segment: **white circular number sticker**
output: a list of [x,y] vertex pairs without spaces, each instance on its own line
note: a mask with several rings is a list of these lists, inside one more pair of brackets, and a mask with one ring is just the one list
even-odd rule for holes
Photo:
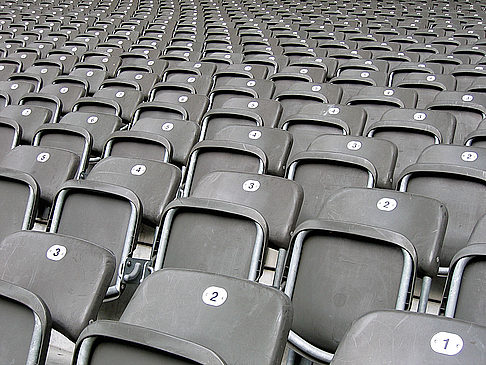
[[118,98],[120,98],[124,97],[125,93],[122,91],[118,91],[120,92],[117,92],[115,96]]
[[328,112],[330,113],[328,114],[334,115],[339,114],[340,110],[338,107],[331,107],[332,108],[329,108]]
[[243,183],[243,189],[244,191],[253,192],[257,191],[260,187],[260,183],[258,181],[254,180],[248,180]]
[[249,80],[251,81],[248,81],[246,85],[249,87],[254,87],[256,84],[257,83],[253,80]]
[[358,150],[362,147],[362,143],[359,141],[351,141],[347,144],[347,148],[354,151]]
[[261,136],[262,135],[261,131],[255,130],[249,133],[248,137],[253,140],[258,140]]
[[54,245],[50,247],[46,253],[46,257],[50,260],[55,261],[59,261],[64,258],[67,252],[67,251],[66,247],[59,245]]
[[88,124],[94,124],[98,121],[98,117],[96,116],[89,116],[91,117],[87,118],[87,120],[86,120]]
[[248,108],[253,109],[257,108],[259,104],[257,103],[259,102],[253,101],[248,103]]
[[366,78],[370,76],[370,73],[368,72],[362,72],[360,76],[363,78]]
[[418,112],[414,114],[413,118],[418,121],[421,121],[426,119],[427,115],[425,113],[421,112]]
[[394,90],[388,89],[384,91],[384,95],[386,96],[390,96],[394,95]]
[[376,205],[379,210],[386,211],[388,212],[394,210],[397,206],[397,202],[395,199],[389,198],[381,198],[377,203]]
[[226,302],[228,296],[227,292],[224,288],[212,286],[210,287],[209,287],[204,291],[202,295],[202,299],[204,303],[210,306],[218,307],[225,303],[225,300]]
[[173,129],[174,125],[174,124],[170,122],[165,122],[167,123],[164,123],[161,127],[162,130],[167,131],[171,131]]
[[139,176],[143,175],[146,171],[146,166],[142,164],[137,164],[132,167],[131,172],[132,175]]
[[311,88],[311,89],[313,92],[317,92],[321,91],[322,87],[319,85],[313,85]]
[[184,103],[187,102],[188,98],[187,96],[183,95],[184,96],[180,96],[178,100],[180,103]]
[[475,161],[478,157],[477,153],[472,151],[467,151],[463,153],[462,152],[461,158],[462,160],[467,162],[471,162]]
[[453,333],[443,332],[439,332],[434,335],[431,339],[430,344],[432,350],[438,353],[446,355],[451,356],[457,355],[462,349],[464,344],[462,338],[458,335]]
[[465,102],[470,102],[475,98],[471,95],[467,94],[462,96],[462,100]]
[[44,153],[40,153],[37,157],[37,161],[43,163],[49,160],[50,156],[50,154],[46,152],[42,152]]
[[90,72],[89,70],[86,74],[87,77],[92,77],[94,74],[94,72],[90,70]]
[[69,91],[68,87],[63,87],[59,90],[61,94],[64,94],[68,92]]
[[19,85],[17,83],[13,83],[15,84],[12,84],[10,88],[13,90],[14,90],[18,89]]

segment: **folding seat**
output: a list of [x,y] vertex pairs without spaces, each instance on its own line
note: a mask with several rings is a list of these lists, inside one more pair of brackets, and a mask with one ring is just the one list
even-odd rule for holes
[[444,203],[449,213],[449,221],[440,256],[440,274],[447,272],[447,267],[456,253],[465,246],[476,222],[486,211],[485,207],[481,198],[484,188],[484,167],[482,160],[485,151],[479,147],[466,147],[441,144],[427,147],[420,155],[416,163],[404,169],[396,183],[399,190],[418,194],[437,199]]
[[93,95],[100,87],[103,82],[107,77],[106,69],[104,66],[95,64],[81,62],[73,66],[73,70],[70,72],[69,76],[78,79],[82,79],[86,81],[88,85],[87,95]]
[[121,61],[120,57],[110,56],[108,53],[91,51],[92,52],[84,52],[82,55],[82,62],[86,63],[102,65],[105,69],[107,73],[108,77],[114,77],[117,69],[120,65]]
[[402,171],[408,166],[416,162],[421,152],[429,145],[442,143],[449,144],[453,141],[456,123],[456,119],[451,113],[436,111],[430,111],[415,109],[391,109],[382,116],[380,120],[368,126],[363,135],[370,137],[375,137],[393,142],[398,148],[398,155],[394,173],[394,182],[398,178]]
[[386,60],[390,65],[390,69],[397,65],[404,62],[412,62],[419,63],[419,58],[418,54],[414,53],[406,53],[402,51],[373,51],[372,58],[376,60]]
[[288,57],[284,56],[266,55],[258,55],[260,54],[253,55],[245,55],[243,63],[251,65],[262,65],[266,66],[268,70],[268,74],[267,78],[272,75],[278,72],[286,66],[287,66],[289,61]]
[[349,99],[357,95],[362,88],[368,86],[382,87],[387,85],[387,74],[383,72],[375,71],[366,71],[354,70],[348,69],[340,72],[338,76],[331,79],[329,82],[333,84],[341,86],[343,88],[344,96],[344,100]]
[[484,147],[486,146],[484,143],[486,124],[484,118],[478,126],[476,130],[475,130],[465,137],[464,144],[464,145],[469,146],[480,147]]
[[50,52],[48,56],[43,60],[45,61],[49,61],[51,60],[55,62],[59,62],[62,66],[62,73],[64,74],[68,74],[72,69],[74,65],[78,60],[78,56],[65,52],[63,52],[59,50],[55,50]]
[[189,76],[202,75],[207,76],[211,76],[216,72],[216,67],[214,64],[202,62],[182,61],[169,64],[162,77],[162,81],[170,81],[171,77],[177,74],[183,74]]
[[45,364],[46,357],[49,344],[52,323],[49,311],[44,302],[37,296],[21,287],[2,280],[0,283],[0,304],[1,310],[0,320],[1,326],[4,331],[0,334],[2,345],[2,356],[4,360],[13,363],[34,363],[42,365]]
[[425,109],[435,98],[440,92],[447,91],[454,91],[456,88],[456,79],[452,75],[430,74],[414,74],[405,76],[402,80],[394,83],[394,87],[413,89],[418,93],[418,99],[416,107],[418,109]]
[[400,192],[387,191],[379,189],[348,188],[340,190],[329,198],[319,216],[321,218],[350,222],[391,230],[404,236],[413,244],[417,253],[417,277],[423,279],[418,310],[425,313],[432,279],[437,276],[439,265],[438,259],[447,225],[447,211],[443,204],[436,200],[417,195]]
[[463,58],[469,58],[466,56],[459,58],[459,55],[453,56],[455,55],[443,55],[440,54],[436,55],[432,55],[427,58],[424,62],[428,64],[439,64],[443,66],[443,74],[449,74],[458,66],[463,64],[467,64],[470,62],[463,62],[466,60]]
[[26,74],[30,74],[40,76],[42,80],[42,85],[47,85],[53,82],[55,78],[61,75],[63,68],[62,64],[58,62],[51,60],[46,60],[42,59],[35,62],[34,65],[29,68],[25,71]]
[[465,55],[469,57],[470,61],[471,64],[475,64],[479,62],[485,55],[486,57],[486,49],[485,45],[481,45],[477,44],[476,45],[472,44],[473,45],[467,45],[461,46],[456,48],[452,53],[454,56]]
[[137,237],[142,213],[140,200],[132,191],[123,187],[95,181],[81,180],[72,180],[64,183],[58,191],[48,225],[48,232],[65,235],[92,242],[112,252],[116,258],[115,267],[115,274],[109,278],[110,285],[106,293],[106,298],[111,299],[118,297],[121,293],[125,263],[127,259],[131,257]]
[[20,140],[18,141],[24,143],[31,144],[34,136],[35,131],[37,128],[45,123],[49,123],[51,119],[51,111],[45,108],[37,106],[26,106],[10,105],[2,110],[2,117],[14,120],[20,127],[21,133],[19,136]]
[[319,212],[327,199],[340,188],[346,187],[391,188],[393,173],[397,156],[397,147],[392,143],[388,141],[363,137],[335,135],[327,134],[315,138],[306,151],[298,152],[288,161],[287,178],[300,183],[304,190],[304,201],[298,223],[317,217]]
[[210,102],[210,109],[215,108],[220,108],[229,99],[238,97],[243,98],[255,98],[270,99],[274,93],[275,85],[273,81],[259,79],[237,78],[224,81],[220,79],[220,83],[216,83],[209,94]]
[[455,77],[457,81],[456,91],[465,91],[475,82],[486,82],[486,66],[478,65],[458,65],[450,74]]
[[402,365],[414,363],[424,363],[438,365],[445,365],[461,363],[481,363],[486,360],[482,350],[486,336],[484,327],[468,322],[427,314],[399,311],[377,311],[365,315],[356,321],[344,337],[337,349],[332,361],[332,365],[354,365],[361,364],[365,365],[391,362],[398,365]]
[[2,81],[6,81],[12,74],[20,72],[21,67],[21,63],[17,61],[8,59],[9,58],[0,58],[0,78]]
[[420,74],[430,74],[435,75],[444,74],[442,65],[435,63],[422,63],[402,62],[390,68],[389,75],[389,79],[388,86],[394,86],[405,78],[413,75]]
[[331,104],[317,104],[306,106],[292,114],[280,120],[279,127],[290,132],[293,138],[293,142],[289,158],[292,158],[296,153],[305,151],[314,139],[320,135],[324,134],[361,135],[366,121],[366,115],[365,110],[359,107]]
[[246,125],[257,126],[276,127],[281,116],[282,112],[282,107],[279,102],[270,99],[252,98],[230,98],[219,108],[214,108],[205,113],[201,121],[201,131],[200,140],[209,139],[213,138],[216,132],[229,125]]
[[168,92],[173,91],[184,93],[207,95],[211,89],[213,84],[213,81],[211,77],[202,75],[190,75],[178,74],[171,77],[170,81],[159,82],[152,87],[149,94],[149,99],[155,99],[155,95],[160,91]]
[[37,212],[37,207],[39,195],[39,186],[32,176],[26,173],[17,170],[1,167],[0,171],[1,197],[2,203],[5,207],[1,214],[1,229],[0,233],[1,239],[16,231],[32,229]]
[[364,71],[370,71],[387,73],[389,66],[387,62],[383,60],[359,59],[354,59],[343,63],[339,65],[336,76],[340,76],[341,72],[348,70],[354,70],[363,72]]
[[61,101],[57,96],[38,92],[40,93],[31,92],[22,96],[18,103],[21,108],[22,112],[28,116],[30,115],[29,112],[25,111],[26,107],[32,111],[33,111],[36,106],[49,112],[50,119],[46,122],[54,123],[57,122],[62,109],[62,105]]
[[200,95],[187,93],[176,90],[166,89],[157,88],[156,93],[151,95],[150,102],[141,104],[136,110],[133,119],[134,124],[139,119],[146,117],[167,118],[176,119],[191,120],[199,123],[207,109],[209,104],[209,99],[204,95]]
[[[267,239],[270,246],[279,250],[281,255],[278,266],[281,272],[276,274],[274,284],[279,285],[286,253],[289,247],[290,236],[295,224],[302,202],[303,192],[298,184],[279,177],[240,172],[216,171],[204,176],[195,186],[190,196],[175,201],[167,208],[163,231],[155,265],[156,270],[162,267],[180,267],[202,269],[207,272],[214,268],[220,272],[233,276],[248,277],[253,280],[260,276],[263,256]],[[213,263],[209,253],[193,259],[188,257],[184,245],[194,252],[198,251],[207,246],[200,238],[215,234],[222,230],[227,229],[220,225],[228,222],[212,223],[209,227],[197,226],[198,235],[180,231],[180,225],[176,218],[184,219],[184,207],[196,214],[195,208],[199,206],[203,210],[200,214],[205,214],[203,204],[206,200],[209,208],[214,210],[219,206],[212,202],[218,201],[220,207],[235,205],[243,205],[260,213],[267,225],[260,224],[262,228],[268,228],[268,237],[265,231],[262,242],[248,240],[248,243],[244,243],[248,238],[248,233],[237,240],[243,244],[227,247],[228,240],[223,241],[224,236],[213,239],[213,244],[209,249],[213,250],[222,245],[220,250],[231,257],[221,257],[222,261]],[[236,264],[231,253],[234,249],[238,251],[241,262]],[[211,233],[202,233],[209,228]],[[253,228],[248,231],[253,234]]]
[[463,144],[466,137],[477,128],[482,119],[486,117],[486,96],[480,93],[453,92],[447,91],[443,91],[436,96],[433,102],[426,106],[428,110],[435,110],[446,111],[452,114],[456,117],[457,122],[455,134],[453,143],[457,144]]
[[96,181],[122,186],[134,192],[140,199],[142,206],[142,222],[156,228],[155,236],[157,236],[161,221],[162,213],[166,205],[176,197],[181,178],[181,171],[173,165],[157,161],[137,158],[117,157],[107,157],[96,164],[87,176],[87,180]]
[[248,82],[248,79],[259,79],[257,80],[266,79],[268,71],[266,67],[262,65],[246,65],[242,63],[240,64],[234,64],[216,72],[213,76],[215,86],[223,85],[237,78],[246,79]]
[[[294,309],[294,316],[289,338],[290,347],[313,361],[330,362],[338,345],[354,321],[363,315],[374,310],[392,309],[407,310],[410,305],[418,256],[411,242],[405,236],[390,229],[363,224],[359,221],[344,221],[326,216],[308,220],[297,226],[292,237],[293,248],[285,290],[286,294],[291,298]],[[349,200],[344,203],[349,206]]]
[[119,69],[127,67],[142,68],[152,72],[159,76],[161,76],[168,65],[167,61],[156,59],[152,59],[148,58],[144,55],[140,55],[133,52],[129,52],[120,54],[121,62]]
[[283,68],[276,73],[270,76],[269,79],[275,83],[275,93],[277,94],[281,91],[285,91],[292,85],[296,83],[321,83],[325,81],[326,77],[326,69],[322,68],[313,68],[294,66],[288,66]]
[[125,123],[129,123],[132,119],[136,109],[143,99],[143,95],[138,84],[127,80],[117,80],[114,79],[110,80],[105,80],[98,91],[94,95],[95,98],[102,98],[117,102],[122,110],[120,115]]
[[10,59],[19,61],[21,64],[21,71],[24,71],[33,65],[36,60],[40,58],[37,51],[31,49],[20,47],[12,54],[8,56]]
[[64,115],[70,112],[78,99],[85,96],[88,92],[89,86],[88,82],[81,78],[76,78],[72,76],[60,76],[54,80],[52,84],[44,86],[40,91],[41,94],[51,95],[57,97],[61,103],[61,108],[60,113]]
[[117,78],[119,79],[132,81],[138,84],[143,95],[146,100],[150,91],[157,82],[159,78],[156,74],[150,72],[142,71],[141,70],[124,67],[125,68],[119,70],[117,74]]
[[381,119],[382,115],[387,111],[394,108],[415,108],[418,98],[417,91],[398,88],[376,87],[365,87],[359,90],[357,95],[347,100],[347,105],[353,105],[363,107],[367,113],[367,120],[366,127]]
[[[281,292],[250,281],[212,274],[186,270],[171,270],[167,269],[152,274],[145,280],[118,322],[98,321],[90,325],[80,337],[74,355],[74,364],[86,363],[92,365],[104,363],[114,360],[124,365],[136,361],[147,364],[161,361],[165,363],[221,365],[228,363],[238,363],[270,365],[280,363],[284,354],[285,341],[292,318],[292,310],[288,299]],[[175,295],[183,295],[186,299],[182,305],[164,300]],[[230,341],[216,341],[222,330],[230,335]],[[154,287],[162,288],[166,296],[152,295],[160,291]],[[252,343],[251,351],[247,351],[243,344]],[[142,296],[149,300],[142,303]],[[176,319],[177,323],[168,319]],[[145,315],[140,314],[143,309]]]
[[343,96],[343,89],[338,85],[331,85],[327,83],[295,83],[287,89],[280,92],[276,92],[273,98],[281,104],[283,109],[281,120],[283,120],[288,116],[294,114],[303,108],[321,104],[333,103],[340,103]]
[[255,145],[264,151],[267,157],[267,173],[276,176],[284,176],[286,164],[292,144],[292,137],[290,133],[282,130],[272,128],[257,126],[232,125],[223,128],[216,133],[212,139],[219,141],[231,141],[240,142],[251,145]]

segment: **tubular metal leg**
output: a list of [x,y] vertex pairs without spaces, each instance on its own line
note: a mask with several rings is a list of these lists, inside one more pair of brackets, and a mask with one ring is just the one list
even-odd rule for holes
[[422,285],[421,289],[419,302],[418,307],[418,312],[421,313],[426,313],[428,300],[430,292],[432,280],[432,278],[428,276],[424,276],[422,280]]

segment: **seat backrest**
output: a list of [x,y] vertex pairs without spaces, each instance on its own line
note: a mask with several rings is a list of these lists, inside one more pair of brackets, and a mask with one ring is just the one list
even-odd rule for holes
[[142,215],[142,208],[139,198],[130,190],[123,187],[96,181],[80,180],[72,180],[67,182],[59,189],[51,216],[50,224],[48,228],[49,232],[62,234],[89,241],[99,245],[115,254],[117,272],[112,277],[107,296],[114,296],[120,293],[123,269],[126,260],[131,253],[137,238],[139,226]]
[[439,266],[438,260],[447,224],[447,212],[445,206],[437,200],[417,195],[394,191],[379,189],[345,188],[332,195],[325,204],[319,215],[320,218],[341,220],[340,221],[358,222],[395,231],[407,237],[416,249],[418,258],[418,276],[436,277]]
[[416,163],[406,168],[397,181],[397,186],[400,191],[405,191],[437,199],[446,205],[449,215],[449,220],[440,257],[440,264],[443,268],[448,266],[452,258],[460,248],[465,246],[476,222],[486,211],[486,205],[483,198],[486,187],[484,176],[486,167],[486,149],[478,147],[469,147],[441,144],[427,147],[420,155]]
[[195,185],[191,196],[199,198],[222,200],[248,206],[260,212],[267,222],[269,230],[269,243],[275,247],[287,249],[290,239],[290,235],[294,228],[303,200],[303,191],[299,185],[286,179],[265,175],[234,172],[213,172],[206,175]]
[[9,118],[0,117],[0,159],[9,151],[20,143],[22,133],[22,129],[18,123],[14,120]]
[[414,247],[406,237],[394,231],[375,226],[370,226],[357,222],[348,222],[331,219],[310,219],[299,225],[292,236],[293,250],[289,268],[285,293],[291,297],[294,308],[294,318],[289,339],[291,343],[312,358],[322,361],[329,362],[340,341],[355,319],[373,310],[390,309],[407,310],[411,302],[417,257]]
[[[161,270],[151,275],[142,283],[121,317],[119,322],[150,328],[198,343],[211,349],[219,355],[229,364],[244,363],[250,365],[271,365],[280,363],[292,317],[292,310],[289,299],[281,292],[254,282],[206,273],[183,270]],[[174,301],[173,298],[183,296],[184,301]],[[225,333],[228,341],[221,339],[221,333]]]
[[51,204],[57,191],[62,184],[66,181],[74,178],[79,167],[80,158],[74,153],[69,151],[51,147],[21,145],[8,152],[0,162],[0,166],[18,170],[29,174],[35,179],[39,186],[40,190],[40,199]]
[[34,231],[16,232],[5,238],[0,244],[0,251],[3,257],[10,257],[1,265],[0,274],[0,280],[7,281],[24,288],[39,296],[46,304],[51,314],[54,328],[59,331],[73,341],[77,339],[80,333],[91,320],[95,319],[111,279],[115,271],[115,260],[112,253],[105,249],[86,241],[66,236]]
[[[484,326],[486,325],[485,316],[485,294],[484,281],[486,277],[486,245],[482,239],[480,243],[474,243],[477,239],[473,239],[469,245],[458,251],[451,261],[447,280],[441,305],[441,313],[447,317],[456,318]],[[476,225],[476,234],[484,230],[484,217]]]
[[229,140],[249,144],[253,144],[263,150],[268,157],[267,173],[272,175],[283,176],[292,143],[292,135],[288,132],[273,128],[254,126],[235,125],[225,127],[215,134],[214,140]]
[[33,293],[21,287],[5,281],[0,280],[0,326],[2,330],[0,332],[0,340],[2,344],[2,360],[12,364],[45,364],[51,331],[52,324],[49,310],[41,299]]
[[456,124],[456,118],[451,113],[436,111],[431,111],[415,109],[396,109],[394,108],[384,113],[380,120],[368,126],[364,134],[369,137],[375,137],[387,140],[393,142],[398,148],[398,155],[394,175],[394,182],[398,178],[399,174],[408,166],[416,162],[417,158],[424,149],[430,145],[443,143],[448,144],[453,141]]
[[485,353],[482,349],[486,341],[486,328],[468,322],[431,315],[400,311],[378,311],[367,314],[356,321],[341,342],[331,364],[336,365],[365,365],[390,363],[401,365],[420,363],[449,365],[460,363],[484,363],[486,359]]
[[175,198],[181,179],[181,171],[173,165],[157,161],[142,159],[137,159],[122,157],[112,157],[114,156],[103,159],[94,166],[87,176],[87,180],[104,182],[122,186],[132,190],[140,198],[142,205],[144,219],[153,226],[159,226],[163,210],[168,203]]
[[287,177],[302,185],[304,192],[304,201],[298,222],[316,217],[329,196],[341,188],[346,187],[376,187],[387,188],[391,187],[393,174],[397,153],[397,148],[392,142],[364,137],[333,135],[328,134],[318,137],[313,141],[306,151],[298,153],[288,161]]
[[2,110],[2,117],[11,119],[18,123],[22,130],[21,142],[31,145],[36,129],[40,126],[46,123],[49,123],[51,118],[51,111],[45,108],[37,106],[28,106],[10,105]]

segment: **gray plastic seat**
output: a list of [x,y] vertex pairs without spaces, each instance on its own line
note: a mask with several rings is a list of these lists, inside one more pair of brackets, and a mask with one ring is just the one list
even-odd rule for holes
[[273,95],[275,88],[274,82],[268,80],[252,79],[244,78],[233,78],[235,79],[226,80],[224,83],[221,81],[213,87],[209,95],[210,101],[210,109],[221,108],[228,99],[239,97],[248,98],[255,98],[270,99]]
[[70,237],[42,232],[25,231],[15,233],[5,238],[0,244],[0,252],[3,257],[9,257],[8,261],[2,262],[0,279],[20,286],[30,291],[41,298],[46,303],[52,317],[53,327],[74,342],[86,325],[95,318],[102,302],[110,281],[115,271],[115,260],[112,253],[90,242]]
[[92,95],[97,91],[98,91],[101,85],[107,76],[107,71],[102,65],[98,65],[89,63],[77,63],[69,75],[77,78],[84,79],[88,83],[88,87],[87,94]]
[[199,75],[193,75],[177,74],[170,77],[170,81],[159,82],[152,87],[150,91],[149,99],[151,100],[158,99],[162,99],[156,95],[160,92],[166,92],[170,90],[172,91],[186,93],[206,95],[208,94],[212,87],[213,82],[211,76]]
[[405,236],[415,247],[418,259],[417,276],[423,280],[418,311],[425,312],[432,279],[436,277],[439,269],[439,256],[447,225],[448,216],[445,206],[439,201],[421,196],[407,193],[378,189],[346,188],[340,190],[329,198],[318,217],[332,219],[343,221],[357,222],[371,226],[392,230]]
[[0,280],[0,323],[2,330],[0,333],[0,341],[2,344],[2,356],[3,360],[11,364],[35,364],[44,365],[48,349],[52,323],[49,311],[44,302],[38,296],[19,286]]
[[136,241],[140,222],[142,215],[142,209],[140,200],[132,191],[126,188],[96,181],[78,180],[71,180],[62,185],[57,195],[51,215],[47,232],[62,234],[92,242],[113,252],[116,259],[116,273],[110,277],[110,286],[106,294],[108,298],[114,298],[120,294],[123,277],[123,272],[126,259],[130,257]]
[[348,100],[353,97],[356,96],[363,87],[383,87],[387,85],[388,76],[385,72],[375,71],[368,71],[356,70],[349,69],[341,72],[338,76],[331,79],[330,83],[341,86],[343,88],[345,100]]
[[422,63],[402,62],[395,66],[390,69],[389,74],[389,79],[388,86],[394,86],[405,78],[413,75],[424,74],[428,74],[432,75],[437,74],[443,74],[443,69],[442,65],[434,63]]
[[92,138],[92,144],[91,151],[95,156],[100,156],[103,150],[104,144],[106,140],[110,135],[112,133],[120,129],[123,124],[121,118],[117,116],[103,113],[89,112],[78,112],[72,112],[67,114],[60,120],[59,125],[65,124],[80,127],[88,131]]
[[267,173],[271,175],[280,176],[284,175],[287,161],[292,143],[292,135],[285,131],[272,128],[256,126],[235,125],[225,127],[216,133],[213,140],[225,140],[239,142],[256,146],[263,150],[267,157]]
[[365,109],[367,113],[367,122],[365,128],[377,121],[380,120],[385,112],[393,108],[415,108],[419,96],[415,90],[409,90],[401,88],[371,87],[364,87],[359,91],[357,95],[347,100],[346,105],[352,105],[359,106]]
[[200,140],[208,139],[212,139],[217,132],[223,128],[230,125],[244,125],[272,127],[276,126],[282,113],[282,108],[280,103],[269,99],[242,97],[228,99],[220,108],[214,108],[205,113],[201,122],[201,133]]
[[449,220],[440,257],[441,273],[445,273],[453,257],[461,248],[465,246],[477,220],[486,212],[483,196],[486,188],[484,177],[486,150],[479,147],[467,147],[441,144],[427,147],[420,155],[415,164],[411,165],[403,170],[397,182],[397,186],[399,190],[418,194],[436,199],[445,204],[449,214]]
[[299,111],[306,107],[311,107],[315,105],[326,104],[337,104],[341,102],[343,94],[343,90],[340,86],[332,85],[325,83],[293,83],[286,89],[275,93],[274,99],[282,104],[283,112],[280,120],[284,120],[287,116],[295,114]]
[[87,180],[104,182],[122,186],[133,191],[141,201],[144,221],[152,226],[159,226],[163,210],[167,204],[175,198],[181,179],[181,173],[178,168],[170,164],[152,160],[127,158],[128,157],[107,157],[96,164],[87,176]]
[[51,113],[48,109],[37,106],[25,106],[11,105],[2,110],[2,117],[12,119],[21,127],[22,133],[20,141],[24,143],[31,144],[36,130],[40,126],[50,121],[51,117]]
[[22,129],[18,123],[14,120],[9,118],[0,117],[0,159],[9,151],[18,145],[20,141],[22,133]]
[[19,101],[19,106],[31,108],[32,112],[35,110],[31,107],[41,107],[50,111],[50,118],[47,122],[53,123],[57,123],[62,109],[62,102],[57,96],[49,94],[42,93],[32,93],[24,94]]
[[[192,120],[199,123],[207,109],[209,105],[209,100],[207,96],[178,91],[174,91],[169,89],[170,90],[162,90],[152,96],[149,100],[153,105],[159,105],[167,110],[177,110],[180,114],[182,109],[185,117],[178,118],[179,119]],[[160,118],[166,118],[177,119],[171,114],[164,115],[161,115]],[[145,104],[141,105],[145,107]]]
[[72,152],[65,150],[51,147],[39,146],[32,146],[20,145],[8,152],[0,162],[0,166],[21,171],[29,174],[35,179],[39,186],[40,190],[39,198],[43,201],[44,204],[50,205],[54,199],[56,193],[60,186],[66,181],[75,177],[80,165],[80,160],[79,156]]
[[290,346],[304,356],[315,361],[330,362],[337,347],[354,320],[373,310],[392,309],[406,310],[410,306],[415,274],[417,258],[415,249],[412,244],[405,236],[392,230],[374,226],[369,226],[360,222],[349,222],[325,218],[306,220],[296,228],[292,237],[293,248],[285,292],[291,298],[294,309],[294,317],[289,339]]
[[486,96],[480,93],[471,93],[447,91],[443,91],[437,95],[433,102],[426,107],[431,110],[447,111],[451,113],[455,116],[457,121],[454,139],[454,144],[463,144],[466,137],[468,135],[476,129],[481,121],[486,117]]
[[0,170],[1,200],[2,204],[5,208],[0,211],[1,219],[0,240],[15,231],[32,229],[37,212],[37,207],[39,195],[39,188],[35,180],[28,174],[23,172],[2,167]]
[[[292,315],[292,310],[289,299],[280,291],[246,280],[241,280],[224,276],[186,270],[172,270],[164,269],[149,276],[141,285],[118,322],[99,321],[89,326],[81,336],[75,351],[74,364],[79,364],[82,356],[90,359],[89,365],[102,364],[112,361],[113,354],[121,364],[138,363],[146,365],[153,364],[199,364],[216,365],[244,363],[250,365],[273,365],[281,362]],[[175,301],[171,298],[184,296],[184,301]],[[225,333],[225,340],[220,336]]]
[[310,145],[307,150],[296,154],[288,161],[287,178],[300,183],[304,190],[304,201],[298,223],[317,217],[319,212],[327,199],[340,188],[346,187],[391,188],[393,172],[397,155],[397,147],[392,143],[388,141],[363,137],[334,135],[322,135],[314,140]]
[[73,76],[60,76],[54,80],[52,84],[44,86],[40,91],[42,93],[55,96],[61,101],[61,108],[60,113],[65,114],[69,113],[79,98],[83,97],[87,94],[89,87],[88,82],[81,78],[77,78]]
[[400,311],[380,311],[367,314],[356,321],[341,342],[331,364],[336,365],[364,365],[392,363],[397,365],[418,364],[442,365],[484,363],[486,359],[483,349],[486,341],[486,327],[458,320],[431,315]]
[[129,80],[105,80],[98,91],[94,95],[95,98],[104,98],[118,103],[121,109],[121,117],[125,123],[129,123],[132,119],[136,109],[143,99],[143,95],[138,84],[133,85]]
[[394,87],[413,89],[418,93],[418,99],[416,107],[418,109],[423,109],[432,102],[438,93],[445,91],[454,91],[456,88],[456,81],[454,77],[450,75],[434,74],[429,74],[424,73],[420,74],[412,74],[405,77],[400,81],[394,83]]
[[393,142],[398,148],[398,155],[394,173],[394,181],[396,181],[403,169],[415,162],[422,151],[429,145],[442,143],[449,144],[453,142],[455,128],[456,126],[456,118],[448,112],[432,111],[416,109],[391,109],[383,114],[380,120],[368,126],[364,134],[369,137],[375,137]]
[[293,142],[290,156],[292,157],[299,152],[305,151],[314,139],[320,135],[325,134],[362,135],[363,129],[366,122],[366,112],[361,107],[348,106],[337,104],[317,104],[305,106],[300,110],[293,114],[281,119],[279,124],[280,128],[289,131],[293,137]]

